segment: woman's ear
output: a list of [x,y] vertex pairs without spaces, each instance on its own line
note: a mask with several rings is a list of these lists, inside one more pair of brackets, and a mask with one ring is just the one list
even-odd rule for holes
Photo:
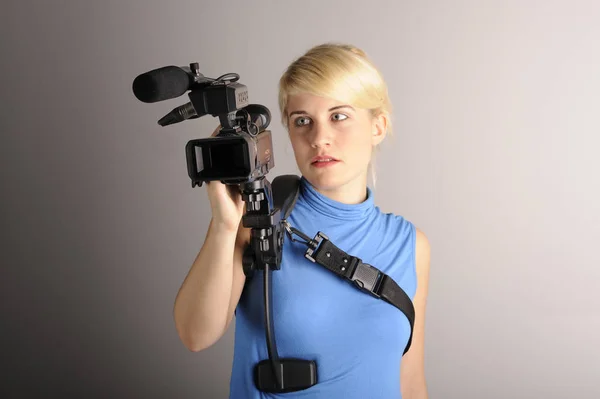
[[372,144],[374,147],[381,143],[387,135],[388,118],[385,112],[373,117],[372,126]]

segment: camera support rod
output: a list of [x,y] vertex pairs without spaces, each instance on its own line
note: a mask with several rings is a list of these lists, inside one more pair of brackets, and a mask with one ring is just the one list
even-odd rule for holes
[[291,392],[306,389],[316,384],[316,363],[312,361],[292,358],[280,358],[277,351],[272,313],[272,302],[271,275],[272,271],[280,270],[281,256],[285,233],[285,226],[281,216],[283,210],[273,205],[273,196],[270,183],[264,176],[251,182],[239,184],[243,199],[246,203],[246,212],[242,219],[243,226],[251,229],[251,241],[244,253],[243,261],[244,273],[250,278],[256,270],[263,271],[264,315],[264,322],[266,334],[266,341],[269,359],[261,361],[255,366],[254,375],[255,383],[258,389],[265,392]]

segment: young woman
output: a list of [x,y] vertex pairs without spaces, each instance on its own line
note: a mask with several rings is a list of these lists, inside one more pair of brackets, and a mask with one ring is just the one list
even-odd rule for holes
[[235,346],[230,391],[231,398],[383,398],[424,399],[428,398],[424,370],[424,324],[428,282],[430,249],[426,236],[404,217],[381,211],[374,203],[374,193],[368,186],[369,171],[373,171],[373,154],[391,129],[390,106],[386,85],[380,73],[362,50],[348,45],[328,43],[314,47],[293,62],[279,80],[279,102],[283,125],[287,129],[301,177],[299,198],[287,221],[311,238],[320,230],[339,248],[388,274],[406,293],[414,304],[415,318],[410,350],[403,354],[412,332],[407,317],[392,305],[364,293],[326,269],[304,258],[306,246],[286,239],[283,250],[281,269],[272,273],[273,313],[277,346],[280,357],[316,360],[318,384],[307,389],[291,393],[269,394],[257,390],[253,378],[255,364],[268,358],[263,324],[264,316],[261,278],[246,279],[242,266],[243,251],[250,241],[249,231],[240,224],[245,205],[237,192],[217,181],[206,185],[213,215],[204,244],[177,296],[174,312],[176,327],[183,342],[192,352],[205,349],[219,340],[236,316]]

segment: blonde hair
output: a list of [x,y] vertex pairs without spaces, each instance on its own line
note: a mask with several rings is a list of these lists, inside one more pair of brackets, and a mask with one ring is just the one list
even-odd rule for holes
[[[305,93],[330,98],[359,108],[368,109],[373,117],[377,117],[383,114],[387,117],[387,136],[391,131],[391,104],[388,94],[387,86],[382,75],[363,50],[349,44],[331,43],[325,43],[313,47],[304,54],[292,62],[281,77],[279,83],[279,106],[283,125],[288,128],[287,106],[289,97],[296,94]],[[376,182],[376,176],[374,164],[375,152],[373,150],[371,162],[369,166],[374,186]]]

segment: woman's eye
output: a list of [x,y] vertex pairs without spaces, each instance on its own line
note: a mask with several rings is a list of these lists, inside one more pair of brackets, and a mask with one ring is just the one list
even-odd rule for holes
[[344,120],[348,118],[347,115],[339,113],[335,114],[334,113],[333,118],[334,120],[339,121]]
[[309,118],[304,117],[300,117],[295,120],[295,125],[298,126],[303,126],[309,123],[310,122]]

